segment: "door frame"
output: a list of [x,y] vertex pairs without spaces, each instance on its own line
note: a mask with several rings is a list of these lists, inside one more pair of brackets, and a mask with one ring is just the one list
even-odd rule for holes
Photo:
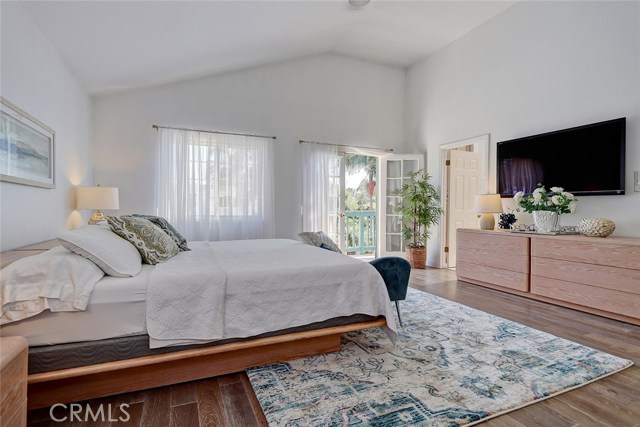
[[440,165],[442,189],[441,206],[444,212],[440,219],[440,259],[439,268],[447,268],[448,266],[446,259],[445,247],[447,246],[449,240],[447,223],[448,219],[448,215],[447,211],[448,207],[449,175],[446,163],[447,151],[456,148],[469,145],[479,145],[483,154],[482,178],[484,181],[485,192],[489,193],[489,174],[490,134],[489,133],[443,144],[440,145]]

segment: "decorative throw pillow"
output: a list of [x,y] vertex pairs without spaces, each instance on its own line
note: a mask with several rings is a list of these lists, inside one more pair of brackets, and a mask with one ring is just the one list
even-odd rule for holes
[[108,216],[106,219],[112,231],[133,244],[140,253],[142,257],[143,262],[153,265],[167,260],[174,256],[180,251],[177,245],[171,237],[150,221],[144,218],[129,216],[124,216],[118,217]]
[[316,232],[304,232],[297,234],[304,243],[319,247],[323,244],[326,246],[325,249],[331,250],[335,252],[342,253],[338,246],[322,231]]
[[182,236],[173,225],[163,218],[158,216],[147,215],[139,214],[133,214],[134,217],[138,217],[147,219],[160,228],[173,239],[181,251],[188,251],[192,250],[187,246],[187,239]]
[[141,269],[141,258],[139,253],[131,243],[112,232],[108,227],[99,225],[89,225],[78,229],[60,232],[56,236],[63,247],[93,262],[109,276],[120,277],[131,277],[137,275]]
[[333,251],[331,247],[328,245],[324,243],[321,243],[319,247],[323,249],[324,249],[328,250]]

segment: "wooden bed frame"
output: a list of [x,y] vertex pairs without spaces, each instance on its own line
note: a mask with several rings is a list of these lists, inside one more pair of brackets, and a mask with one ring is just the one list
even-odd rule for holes
[[[340,349],[340,338],[342,333],[370,328],[386,326],[386,318],[380,317],[370,321],[248,340],[216,346],[184,350],[168,353],[28,375],[28,409],[48,407],[56,403],[68,403],[184,382],[237,372],[256,366],[336,351]],[[0,253],[0,264],[2,268],[18,259],[43,252],[57,245],[56,239],[14,250]]]

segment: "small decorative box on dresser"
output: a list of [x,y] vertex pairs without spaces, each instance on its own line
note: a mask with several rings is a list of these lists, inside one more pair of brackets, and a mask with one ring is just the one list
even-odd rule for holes
[[[457,272],[459,280],[465,281],[513,293],[535,299],[640,325],[640,239],[607,237],[602,238],[579,236],[560,236],[510,233],[502,231],[485,231],[459,228],[457,235]],[[520,245],[526,246],[526,250],[514,247],[512,238],[522,239]],[[523,287],[523,277],[513,274],[516,270],[522,274],[526,274],[528,287]],[[526,272],[522,265],[521,256],[526,253]],[[514,278],[510,283],[508,277]]]
[[26,427],[27,389],[28,341],[22,337],[2,337],[0,342],[0,424],[4,427]]

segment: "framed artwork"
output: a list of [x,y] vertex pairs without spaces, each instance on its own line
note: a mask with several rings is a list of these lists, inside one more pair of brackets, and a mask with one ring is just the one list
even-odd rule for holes
[[9,182],[52,189],[55,188],[55,131],[5,99],[0,96],[0,181]]

